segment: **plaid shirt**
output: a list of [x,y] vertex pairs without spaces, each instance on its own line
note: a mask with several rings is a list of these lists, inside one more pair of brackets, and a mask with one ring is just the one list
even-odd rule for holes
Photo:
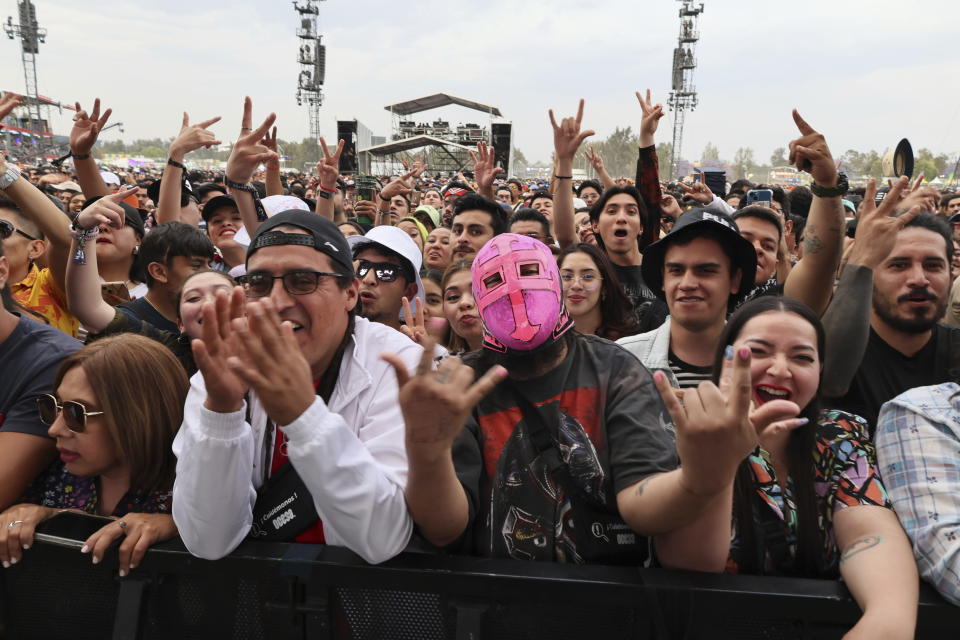
[[921,575],[952,603],[960,605],[960,394],[960,384],[945,383],[940,385],[914,388],[884,404],[879,415],[876,442],[882,477],[895,509],[912,542]]

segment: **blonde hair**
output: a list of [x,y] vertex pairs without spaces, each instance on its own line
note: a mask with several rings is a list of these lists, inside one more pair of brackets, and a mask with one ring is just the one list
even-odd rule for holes
[[66,373],[76,366],[81,366],[103,412],[108,433],[119,456],[130,467],[130,489],[136,491],[166,491],[172,488],[176,462],[172,450],[172,443],[183,419],[183,409],[189,383],[184,369],[168,348],[153,340],[136,334],[125,333],[100,339],[74,353],[62,362],[53,387],[58,388]]

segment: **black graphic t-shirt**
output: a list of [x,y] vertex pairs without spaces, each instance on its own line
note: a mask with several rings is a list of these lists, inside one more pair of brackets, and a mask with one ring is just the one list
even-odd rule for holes
[[640,328],[638,333],[644,333],[655,329],[662,325],[669,313],[667,305],[655,295],[642,278],[640,265],[629,266],[613,265],[618,280],[632,307]]
[[[514,383],[542,415],[574,482],[594,501],[615,513],[617,493],[649,475],[674,470],[677,466],[672,423],[648,371],[631,353],[597,336],[575,334],[568,355],[560,365],[540,378]],[[454,462],[471,504],[471,520],[462,550],[482,556],[583,563],[573,524],[577,516],[567,495],[540,458],[509,384],[501,384],[481,402],[454,445]]]

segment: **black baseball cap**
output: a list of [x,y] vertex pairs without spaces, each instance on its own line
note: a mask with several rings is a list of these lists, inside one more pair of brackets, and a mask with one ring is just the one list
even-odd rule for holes
[[201,214],[204,221],[208,222],[210,217],[218,210],[227,207],[237,208],[236,202],[232,196],[226,195],[219,195],[209,200],[203,207]]
[[[332,221],[316,213],[295,209],[277,213],[261,224],[254,234],[248,247],[246,261],[260,248],[272,246],[298,245],[312,247],[328,256],[335,262],[344,268],[353,276],[354,272],[352,254],[346,239]],[[305,230],[307,234],[288,233],[276,228],[281,226],[291,226]]]
[[752,244],[741,236],[738,227],[733,219],[725,213],[710,212],[697,208],[681,214],[670,232],[644,250],[641,271],[644,282],[661,299],[665,298],[663,287],[663,276],[665,255],[670,244],[680,241],[686,242],[708,231],[712,234],[719,234],[723,247],[732,249],[733,259],[732,270],[740,269],[742,273],[740,287],[736,295],[744,296],[753,289],[756,272],[756,251]]

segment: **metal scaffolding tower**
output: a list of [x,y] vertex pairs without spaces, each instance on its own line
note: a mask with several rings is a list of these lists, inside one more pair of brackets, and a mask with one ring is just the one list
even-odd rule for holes
[[[19,0],[18,5],[19,24],[13,24],[13,17],[9,16],[4,26],[4,31],[10,40],[20,37],[22,48],[22,61],[25,78],[25,95],[28,99],[24,101],[30,120],[30,128],[41,130],[46,130],[48,125],[48,111],[39,98],[36,65],[36,56],[39,52],[39,44],[44,43],[47,34],[46,30],[40,27],[37,20],[36,9],[31,0]],[[42,138],[37,146],[44,144]]]
[[698,5],[692,0],[677,0],[683,4],[679,12],[681,24],[678,46],[674,49],[672,79],[672,90],[667,104],[674,113],[674,122],[671,164],[671,177],[677,177],[677,165],[681,156],[683,130],[686,111],[695,109],[699,102],[693,81],[693,74],[696,66],[695,47],[699,38],[698,19],[704,8],[703,2]]
[[308,110],[310,126],[310,134],[313,140],[317,140],[320,135],[319,110],[323,102],[322,88],[325,78],[325,49],[318,28],[319,0],[303,0],[302,5],[294,0],[293,5],[299,16],[300,25],[295,34],[300,40],[298,57],[299,75],[298,74],[297,104],[301,106],[306,103]]

